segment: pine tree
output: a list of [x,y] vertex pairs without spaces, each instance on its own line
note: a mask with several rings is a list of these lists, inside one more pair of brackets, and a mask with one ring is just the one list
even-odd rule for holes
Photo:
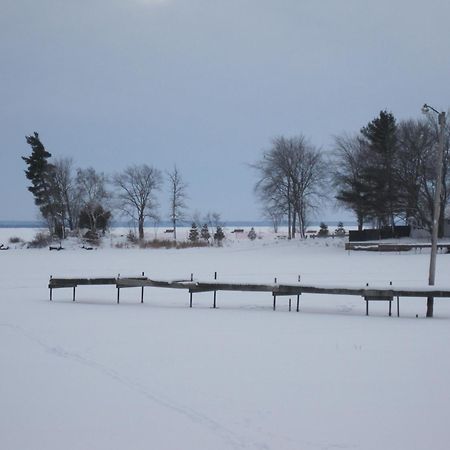
[[199,234],[197,226],[195,222],[193,222],[189,233],[189,238],[188,236],[189,241],[194,243],[199,241]]
[[317,235],[320,237],[327,237],[329,234],[328,226],[323,222],[321,222],[320,225],[320,230],[319,230]]
[[334,234],[337,236],[345,236],[345,232],[344,225],[342,221],[339,221],[337,227],[335,230]]
[[254,240],[255,240],[257,236],[255,231],[253,227],[252,227],[248,234],[248,238],[253,241]]
[[382,110],[377,117],[360,131],[368,143],[368,163],[363,174],[363,182],[364,186],[363,193],[366,203],[369,207],[372,216],[377,219],[379,226],[394,225],[394,216],[399,210],[400,194],[401,184],[398,179],[398,175],[396,170],[398,155],[397,130],[396,120],[392,114]]
[[200,234],[201,239],[202,239],[207,242],[209,242],[210,237],[211,237],[208,226],[207,224],[204,224],[201,229]]
[[45,148],[40,140],[37,131],[31,136],[26,136],[26,140],[33,150],[30,157],[21,157],[29,167],[25,172],[27,179],[31,181],[31,185],[27,188],[33,195],[36,206],[38,206],[43,217],[49,222],[50,228],[54,231],[58,228],[57,215],[58,206],[55,197],[55,188],[52,182],[52,178],[53,165],[47,161],[52,156]]
[[214,239],[216,243],[220,246],[221,245],[223,240],[225,237],[222,227],[218,226],[217,225],[216,231],[214,234]]

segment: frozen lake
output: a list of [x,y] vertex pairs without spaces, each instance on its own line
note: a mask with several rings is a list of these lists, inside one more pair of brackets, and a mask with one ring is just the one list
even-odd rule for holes
[[[120,306],[115,303],[115,287],[79,287],[75,304],[71,300],[71,289],[55,290],[53,303],[48,301],[48,276],[95,276],[138,275],[143,271],[153,278],[212,278],[216,270],[222,280],[269,282],[295,282],[300,274],[304,283],[365,283],[409,285],[426,285],[429,253],[382,254],[344,251],[341,239],[309,240],[301,242],[237,239],[223,248],[176,250],[149,250],[105,248],[88,252],[73,247],[63,251],[13,249],[0,253],[0,350],[1,372],[0,447],[6,449],[44,448],[49,449],[283,449],[447,449],[450,435],[447,423],[450,412],[450,366],[448,346],[450,339],[450,300],[435,300],[435,319],[425,319],[425,299],[402,299],[400,318],[387,316],[387,304],[371,304],[371,317],[365,317],[365,303],[358,297],[302,295],[300,313],[288,312],[287,298],[279,298],[277,312],[272,311],[272,296],[261,293],[218,293],[218,310],[211,309],[212,293],[194,294],[194,308],[190,310],[187,292],[146,288],[145,303],[139,304],[139,289],[122,290]],[[450,255],[438,254],[437,284],[449,286]]]

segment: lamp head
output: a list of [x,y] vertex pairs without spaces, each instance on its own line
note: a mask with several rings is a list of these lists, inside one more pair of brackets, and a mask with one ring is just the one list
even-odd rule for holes
[[426,114],[427,113],[428,113],[430,109],[429,106],[425,103],[422,107],[422,113]]

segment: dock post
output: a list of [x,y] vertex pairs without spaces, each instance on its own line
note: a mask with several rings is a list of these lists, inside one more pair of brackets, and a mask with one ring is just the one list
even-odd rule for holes
[[[392,309],[392,300],[390,300],[389,303],[389,317],[393,316],[392,315],[391,311]],[[392,281],[389,282],[390,286],[392,286]],[[399,253],[400,255],[400,250]],[[393,297],[392,298],[393,300]]]
[[[217,292],[218,291],[214,290],[213,299],[213,307],[215,310],[216,306],[216,296]],[[215,272],[214,275],[214,280],[217,280],[217,272]]]
[[[141,289],[141,303],[144,303],[144,286],[142,286]],[[142,272],[142,277],[144,277],[144,272]]]
[[[367,298],[365,298],[366,302],[366,316],[370,315],[369,314],[369,300],[368,302]],[[369,285],[369,283],[366,283],[366,287],[370,286]]]
[[[116,283],[117,291],[117,304],[119,304],[120,296],[120,288]],[[117,277],[117,280],[121,279],[120,278],[120,272]]]

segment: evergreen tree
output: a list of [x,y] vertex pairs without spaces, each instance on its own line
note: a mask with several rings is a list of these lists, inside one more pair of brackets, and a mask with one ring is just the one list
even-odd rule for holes
[[248,234],[248,238],[253,241],[254,240],[255,240],[257,236],[255,231],[253,227],[252,227]]
[[221,226],[217,226],[216,231],[214,234],[214,238],[215,242],[219,245],[221,245],[223,240],[225,237],[224,233]]
[[27,188],[33,195],[36,206],[38,206],[42,215],[48,222],[52,232],[58,228],[57,217],[57,199],[55,199],[55,188],[52,181],[53,165],[47,161],[52,156],[45,148],[40,140],[37,132],[30,136],[26,136],[26,140],[33,150],[30,157],[21,157],[29,167],[25,172],[27,179],[31,181],[31,185]]
[[323,222],[320,223],[320,228],[317,235],[320,237],[327,237],[329,234],[328,226]]
[[397,131],[396,121],[393,115],[385,111],[381,111],[378,117],[377,117],[360,131],[367,142],[368,148],[368,163],[363,173],[363,186],[362,193],[373,218],[377,220],[379,226],[394,225],[394,216],[401,209],[400,202],[400,193],[401,185],[398,179],[397,169],[396,171],[398,154]]
[[345,236],[345,232],[344,225],[342,221],[339,221],[337,227],[335,230],[334,234],[337,236]]
[[207,224],[204,224],[201,229],[200,234],[201,239],[202,239],[207,242],[209,242],[210,237],[211,237],[208,226]]
[[194,243],[199,241],[199,234],[197,226],[195,222],[193,222],[189,233],[189,238],[188,236],[189,241]]

